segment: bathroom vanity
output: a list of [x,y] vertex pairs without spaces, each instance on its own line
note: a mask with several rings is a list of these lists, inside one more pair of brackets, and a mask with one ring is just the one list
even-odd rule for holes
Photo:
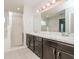
[[[30,33],[26,34],[26,43],[27,47],[31,50],[39,57],[41,58],[39,59],[74,59],[74,44],[70,42],[67,42],[68,40],[67,41],[63,41],[59,39],[54,39],[52,35],[52,38],[50,38],[46,35],[47,36],[35,34],[28,34]],[[62,39],[64,40],[63,37]],[[60,40],[60,41],[59,42],[59,40]]]
[[71,1],[71,2],[68,0],[66,1],[65,1],[57,5],[50,7],[52,8],[47,8],[49,9],[39,13],[36,13],[34,16],[34,21],[33,25],[34,29],[33,28],[33,33],[27,33],[26,36],[26,43],[29,49],[31,49],[36,55],[40,57],[40,59],[74,59],[74,35],[71,33],[74,33],[74,12],[73,3],[70,3],[74,1]]

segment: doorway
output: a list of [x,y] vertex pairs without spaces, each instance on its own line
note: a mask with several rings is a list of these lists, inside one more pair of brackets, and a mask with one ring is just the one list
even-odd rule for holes
[[22,21],[23,17],[22,19],[22,14],[14,13],[12,16],[12,22],[11,35],[11,47],[13,47],[22,46],[23,44],[22,33],[23,35],[22,31],[23,33],[23,19]]
[[59,32],[65,32],[65,18],[61,19],[59,19]]

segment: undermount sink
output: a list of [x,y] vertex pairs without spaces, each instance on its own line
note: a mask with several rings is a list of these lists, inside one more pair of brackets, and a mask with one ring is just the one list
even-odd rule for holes
[[70,37],[74,37],[74,34],[72,33],[62,33],[62,36]]
[[69,37],[69,34],[67,33],[62,33],[62,37],[63,36]]

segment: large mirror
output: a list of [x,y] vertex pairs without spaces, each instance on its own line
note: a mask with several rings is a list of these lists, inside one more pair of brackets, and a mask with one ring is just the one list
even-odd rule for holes
[[64,3],[60,5],[50,9],[46,11],[41,13],[41,19],[42,17],[41,24],[41,31],[55,32],[63,32],[74,33],[74,9],[72,4],[69,4],[69,1],[68,3]]

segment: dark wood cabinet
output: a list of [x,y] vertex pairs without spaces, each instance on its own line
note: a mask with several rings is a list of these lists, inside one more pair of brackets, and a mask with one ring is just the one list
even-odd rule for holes
[[43,59],[74,59],[74,48],[73,47],[69,45],[64,43],[62,44],[58,42],[54,41],[49,41],[49,39],[44,39],[43,42]]
[[27,37],[26,43],[29,49],[30,48],[33,52],[34,50],[34,41],[33,36],[28,34],[26,37]]
[[33,35],[27,34],[26,38],[27,36],[26,43],[27,45],[29,49],[30,49],[39,57],[41,58],[39,59],[74,59],[74,46],[66,43],[53,40],[45,38],[40,37]]
[[48,46],[48,42],[44,40],[43,43],[43,59],[55,59],[56,58],[56,54],[54,53],[56,53],[56,49],[54,47]]
[[29,44],[29,48],[33,51],[34,51],[34,40],[32,35],[30,38]]
[[74,59],[74,55],[70,54],[60,50],[57,50],[57,59]]
[[35,40],[34,45],[35,43],[35,49],[34,53],[42,59],[42,44],[43,46],[42,42],[43,42],[41,37],[34,37],[34,42]]
[[58,43],[58,45],[56,53],[57,57],[56,55],[57,59],[74,59],[74,47],[71,45],[63,43]]
[[34,36],[29,34],[27,34],[26,38],[27,36],[26,43],[29,49],[31,49],[36,55],[42,59],[43,55],[43,42],[42,44],[43,40],[41,37]]
[[26,43],[27,47],[29,47],[30,37],[30,35],[26,34]]

